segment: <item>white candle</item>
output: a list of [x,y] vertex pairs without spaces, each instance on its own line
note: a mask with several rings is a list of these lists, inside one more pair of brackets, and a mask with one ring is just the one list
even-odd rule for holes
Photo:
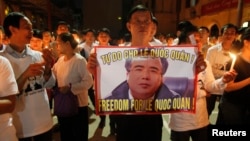
[[197,42],[196,42],[194,34],[190,34],[192,35],[189,35],[189,38],[192,45],[197,45]]
[[233,70],[236,60],[236,55],[235,55],[231,53],[229,53],[231,58],[232,58],[232,63],[231,64],[230,71]]

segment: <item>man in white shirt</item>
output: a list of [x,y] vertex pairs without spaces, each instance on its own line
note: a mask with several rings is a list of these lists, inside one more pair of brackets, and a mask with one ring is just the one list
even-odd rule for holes
[[15,128],[12,122],[13,118],[11,113],[12,113],[15,107],[15,103],[16,99],[15,95],[18,94],[18,87],[15,78],[13,70],[9,61],[5,58],[1,56],[0,57],[0,140],[3,141],[17,141],[16,132]]
[[[13,113],[13,122],[16,128],[19,141],[52,141],[52,132],[53,122],[49,106],[49,102],[46,90],[47,87],[52,87],[55,81],[51,75],[51,64],[50,60],[52,56],[50,52],[43,52],[42,56],[40,52],[30,49],[27,44],[29,43],[32,36],[32,23],[26,16],[21,13],[17,12],[13,12],[8,14],[4,20],[3,26],[5,31],[5,34],[8,38],[10,42],[0,55],[5,56],[11,63],[15,76],[19,91],[20,92],[17,98],[15,109]],[[42,88],[37,89],[26,92],[25,91],[32,82],[28,79],[35,76],[38,83],[42,84]]]

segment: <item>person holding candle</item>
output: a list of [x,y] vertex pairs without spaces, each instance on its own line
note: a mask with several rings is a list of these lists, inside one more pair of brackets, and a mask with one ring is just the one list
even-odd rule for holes
[[192,141],[209,141],[209,133],[208,129],[209,122],[206,105],[206,97],[208,92],[216,90],[221,91],[226,87],[228,82],[232,81],[235,77],[236,74],[232,71],[226,72],[223,74],[221,78],[215,80],[212,71],[211,65],[203,58],[203,54],[201,52],[201,36],[199,33],[198,28],[194,25],[189,25],[184,27],[179,37],[179,45],[190,45],[195,43],[200,48],[197,51],[198,56],[202,56],[201,58],[197,58],[197,62],[203,61],[206,63],[195,67],[197,67],[201,70],[196,72],[197,78],[196,87],[195,85],[197,91],[195,97],[196,98],[195,105],[195,113],[183,112],[178,112],[170,114],[169,126],[171,130],[170,137],[171,141],[188,141],[192,138]]
[[[9,61],[13,69],[16,80],[18,87],[19,93],[16,97],[16,103],[15,108],[13,112],[13,124],[16,129],[16,134],[19,140],[20,141],[52,141],[52,134],[53,120],[51,114],[46,88],[50,88],[54,86],[55,80],[51,72],[50,60],[48,58],[52,57],[49,51],[42,54],[39,52],[31,49],[28,45],[33,34],[32,24],[29,18],[23,14],[19,12],[10,12],[5,18],[3,24],[4,29],[5,33],[9,40],[9,44],[7,44],[5,49],[0,53],[0,55],[6,57]],[[29,87],[30,80],[36,76],[36,80],[42,84],[41,88],[28,91],[24,91]]]
[[250,116],[249,112],[250,108],[249,102],[250,104],[250,94],[249,96],[250,88],[250,55],[250,28],[247,28],[241,37],[242,48],[241,51],[237,56],[237,58],[233,68],[237,73],[237,75],[234,81],[230,82],[227,86],[219,104],[219,111],[216,124],[219,125],[227,126],[238,125],[243,126],[247,126],[249,127],[250,120]]
[[232,62],[230,68],[230,70],[233,70],[234,64],[235,66],[236,56],[234,54],[230,53],[230,57],[232,58]]
[[[213,74],[216,80],[222,77],[225,72],[230,70],[230,67],[232,63],[232,58],[230,55],[231,50],[233,41],[236,39],[237,31],[237,27],[234,25],[229,23],[229,24],[224,25],[221,30],[221,41],[220,43],[209,48],[207,52],[206,58],[212,67]],[[208,116],[210,116],[215,106],[216,99],[217,101],[223,93],[223,90],[218,90],[220,91],[212,91],[208,97],[207,95],[207,104]]]
[[53,40],[53,36],[51,31],[48,29],[44,29],[42,32],[43,47],[44,48],[48,48],[50,44]]

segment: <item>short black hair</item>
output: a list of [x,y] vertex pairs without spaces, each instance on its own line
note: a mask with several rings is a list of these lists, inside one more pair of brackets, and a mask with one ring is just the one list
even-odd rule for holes
[[89,28],[87,28],[83,30],[82,33],[84,35],[85,35],[89,32],[92,32],[95,36],[96,34],[96,33],[95,29]]
[[250,27],[247,27],[243,32],[241,38],[242,43],[243,41],[244,40],[250,40]]
[[167,40],[169,38],[176,38],[176,35],[173,33],[168,33],[166,36]]
[[199,29],[203,29],[207,31],[209,34],[210,32],[210,30],[205,26],[200,26]]
[[243,34],[244,32],[248,27],[242,27],[238,29],[238,34]]
[[61,35],[60,33],[58,37],[64,42],[70,41],[69,42],[70,44],[73,49],[75,49],[76,48],[78,44],[77,41],[76,41],[71,33],[61,33]]
[[153,21],[153,16],[152,12],[145,6],[140,4],[135,6],[129,11],[127,18],[127,21],[130,21],[133,14],[138,11],[146,11],[150,12],[151,18]]
[[177,31],[181,31],[185,28],[193,25],[190,21],[182,21],[178,23],[177,27]]
[[75,34],[79,35],[79,31],[76,29],[72,29],[70,32],[73,34]]
[[42,32],[38,29],[33,29],[33,37],[41,39],[43,39],[43,37]]
[[18,28],[20,27],[20,20],[26,17],[25,15],[19,12],[12,12],[8,14],[5,18],[3,23],[3,27],[5,32],[5,34],[7,37],[11,37],[11,31],[9,30],[9,26],[12,26]]
[[110,35],[110,30],[108,28],[104,27],[105,28],[102,28],[97,31],[97,35],[98,35],[102,32],[106,33],[106,34]]
[[227,24],[225,24],[221,29],[221,36],[223,34],[226,29],[230,28],[234,28],[237,34],[238,32],[238,27],[236,25],[229,23]]
[[157,27],[158,25],[159,24],[157,19],[154,15],[152,18],[153,24],[154,22]]
[[56,28],[57,30],[59,26],[62,25],[66,25],[70,31],[70,25],[65,21],[59,21],[57,24]]
[[179,44],[186,43],[188,38],[190,34],[194,32],[198,32],[198,27],[194,25],[189,25],[189,26],[184,28],[184,30],[183,28],[179,37],[178,36],[179,40]]

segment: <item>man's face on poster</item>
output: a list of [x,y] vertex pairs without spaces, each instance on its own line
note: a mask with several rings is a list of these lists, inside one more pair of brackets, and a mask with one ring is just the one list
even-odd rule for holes
[[154,95],[161,84],[162,82],[162,66],[160,58],[150,57],[140,57],[136,58],[133,58],[132,62],[131,63],[130,71],[127,74],[127,82],[128,82],[131,93],[135,99],[148,99],[152,97]]

